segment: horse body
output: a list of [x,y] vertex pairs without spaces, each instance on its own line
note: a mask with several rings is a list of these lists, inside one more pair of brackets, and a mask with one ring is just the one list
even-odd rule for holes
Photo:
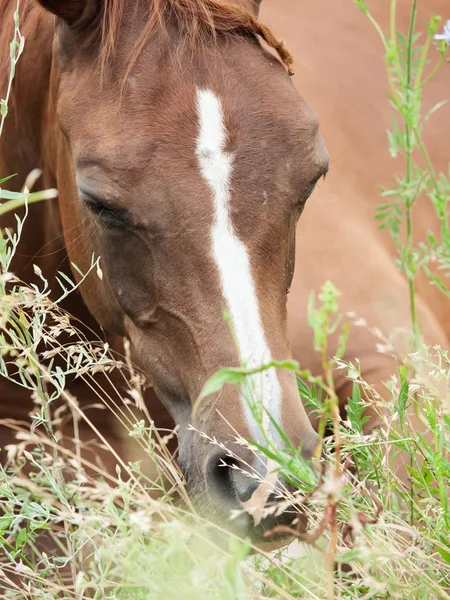
[[[293,355],[303,364],[320,373],[320,358],[310,352],[312,341],[311,330],[304,317],[310,292],[318,290],[326,279],[333,281],[341,292],[340,306],[343,313],[351,312],[366,320],[369,327],[378,328],[402,355],[408,348],[411,329],[408,288],[393,259],[396,251],[387,231],[378,231],[374,219],[375,207],[382,202],[378,187],[388,187],[396,174],[402,172],[403,164],[390,158],[385,130],[391,127],[392,109],[385,94],[388,87],[380,40],[366,17],[349,2],[341,0],[331,7],[326,0],[302,2],[301,6],[285,0],[280,3],[270,2],[263,6],[263,17],[284,33],[288,45],[297,58],[296,85],[316,110],[332,158],[330,172],[303,214],[297,229],[297,261],[293,287],[288,301],[289,327]],[[436,343],[447,349],[450,337],[449,300],[423,276],[416,282],[418,315],[426,343]],[[365,327],[352,327],[346,354],[348,360],[361,359],[362,375],[381,393],[387,392],[384,384],[394,373],[394,361],[376,351],[377,340]],[[436,169],[448,171],[448,153],[443,141],[450,132],[450,108],[448,104],[436,112],[424,129],[426,145]],[[421,199],[414,208],[414,242],[426,241],[428,231],[440,231],[431,204]],[[429,86],[425,101],[426,110],[448,97],[448,68],[444,67]],[[419,2],[419,23],[436,13],[447,19],[447,3],[438,0]],[[389,11],[387,6],[375,1],[367,4],[385,31],[389,31]],[[397,4],[398,28],[407,32],[411,6],[406,2]],[[336,372],[336,383],[343,405],[351,391],[351,384]]]
[[[312,351],[311,333],[305,318],[308,294],[330,278],[343,293],[342,309],[353,311],[387,334],[398,326],[409,330],[406,283],[393,266],[390,243],[373,225],[373,202],[388,164],[382,160],[384,137],[369,146],[346,112],[352,98],[359,99],[358,81],[353,77],[336,102],[332,74],[339,73],[339,65],[317,70],[340,55],[317,42],[316,24],[323,21],[318,2],[293,3],[266,2],[265,13],[284,32],[289,32],[293,13],[300,12],[289,42],[299,53],[298,86],[306,90],[324,121],[333,154],[339,156],[326,183],[308,206],[295,235],[296,221],[317,179],[326,169],[327,155],[317,131],[317,119],[297,96],[277,59],[264,52],[249,29],[230,36],[221,32],[214,43],[203,43],[195,54],[185,47],[175,21],[164,29],[154,28],[131,64],[130,51],[144,39],[139,19],[123,16],[115,53],[104,63],[93,60],[99,51],[94,33],[88,40],[73,13],[59,15],[53,51],[54,16],[26,3],[21,28],[28,42],[19,66],[10,110],[0,148],[0,176],[18,171],[18,186],[35,166],[43,167],[43,185],[60,189],[60,202],[31,207],[21,251],[13,268],[24,280],[33,281],[32,263],[37,263],[50,278],[59,269],[69,270],[68,256],[82,269],[87,270],[93,253],[102,257],[103,281],[92,276],[80,295],[73,295],[66,310],[101,334],[99,323],[117,345],[124,334],[132,340],[135,360],[151,379],[160,399],[180,426],[180,460],[191,488],[203,494],[206,487],[218,513],[234,506],[215,467],[222,458],[186,427],[191,419],[191,406],[206,379],[222,366],[237,365],[240,360],[221,310],[228,308],[243,358],[251,364],[289,357],[285,297],[292,275],[295,243],[298,258],[289,301],[289,334],[294,358],[318,374],[322,367]],[[294,377],[273,370],[267,379],[257,382],[292,440],[310,455],[317,439],[297,399]],[[228,445],[234,432],[251,437],[258,436],[240,397],[233,390],[224,390],[221,396],[204,401],[195,426]],[[352,330],[346,358],[361,358],[362,374],[379,390],[393,372],[393,360],[376,352],[376,340],[363,328]],[[448,340],[439,319],[446,307],[425,288],[418,307],[427,339],[445,346]],[[365,60],[375,74],[368,109],[381,112],[379,56],[375,43],[364,49]],[[354,7],[342,0],[336,14],[349,39],[365,23]],[[248,498],[248,483],[226,477],[226,487]],[[15,2],[4,2],[0,9],[1,22],[11,22]],[[349,393],[348,384],[336,377],[343,406]],[[1,37],[0,60],[8,56],[9,34]],[[380,132],[376,119],[363,112],[359,117]],[[150,391],[148,397],[153,416],[158,400]],[[343,43],[331,18],[335,46]],[[137,223],[132,235],[119,221]],[[76,10],[77,2],[60,2],[58,6]],[[2,402],[3,414],[18,413],[12,410]],[[27,398],[23,398],[23,415],[28,409]],[[44,2],[51,11],[59,3]]]

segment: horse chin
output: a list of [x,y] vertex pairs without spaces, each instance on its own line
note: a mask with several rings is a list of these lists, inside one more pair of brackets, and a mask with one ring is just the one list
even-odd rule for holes
[[[252,544],[255,550],[261,552],[273,552],[285,548],[297,537],[296,535],[298,531],[305,531],[307,526],[306,518],[302,518],[301,523],[301,528],[297,525],[292,528],[292,534],[287,531],[279,532],[275,531],[273,532],[268,528],[260,527],[256,528],[252,537],[252,532],[249,532],[250,536],[252,539]],[[274,528],[276,530],[276,524]]]
[[[304,532],[307,528],[307,519],[305,515],[297,516],[296,526],[292,526],[292,536],[288,530],[289,524],[284,521],[283,531],[279,532],[276,528],[282,523],[272,520],[264,520],[256,526],[253,521],[253,517],[247,513],[243,513],[233,518],[222,515],[220,517],[216,514],[214,518],[208,517],[211,523],[212,537],[221,545],[225,547],[228,546],[228,535],[226,535],[226,530],[231,535],[243,540],[250,539],[251,545],[250,555],[260,552],[266,553],[276,551],[287,547],[296,537],[297,532]],[[299,524],[297,520],[300,519]]]

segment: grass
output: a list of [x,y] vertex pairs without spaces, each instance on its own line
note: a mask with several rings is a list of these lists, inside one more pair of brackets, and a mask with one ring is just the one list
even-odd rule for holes
[[[309,322],[314,331],[314,351],[321,354],[324,376],[316,377],[290,362],[278,366],[297,372],[300,394],[319,418],[319,430],[328,453],[328,463],[316,473],[289,444],[283,452],[269,444],[264,448],[249,444],[255,452],[265,452],[286,478],[297,485],[311,524],[307,534],[293,531],[299,542],[276,552],[262,552],[204,520],[189,504],[180,474],[167,449],[166,432],[155,432],[151,416],[142,409],[142,381],[126,357],[116,357],[101,341],[87,338],[59,305],[76,286],[60,273],[58,301],[50,300],[48,284],[36,266],[42,284],[37,286],[18,280],[10,271],[11,260],[19,245],[23,222],[17,218],[17,232],[2,231],[0,240],[0,374],[27,391],[34,401],[31,429],[18,422],[7,423],[16,436],[8,448],[8,460],[0,472],[0,584],[3,598],[22,599],[88,598],[129,599],[237,599],[290,598],[321,599],[450,598],[450,513],[448,504],[450,436],[449,356],[446,349],[424,346],[415,309],[415,278],[421,269],[448,295],[444,277],[450,249],[446,204],[450,196],[448,179],[435,173],[421,137],[425,121],[420,109],[424,87],[445,59],[446,42],[439,42],[437,65],[429,63],[440,21],[433,19],[427,32],[418,38],[414,1],[408,37],[402,37],[395,28],[396,1],[391,0],[391,31],[385,34],[373,19],[363,1],[355,2],[374,23],[381,37],[391,89],[391,102],[398,118],[389,139],[392,156],[403,156],[405,170],[396,189],[383,191],[386,201],[376,213],[380,225],[389,229],[398,247],[398,265],[408,279],[413,337],[407,357],[397,357],[398,369],[382,398],[361,378],[357,361],[350,365],[343,358],[349,327],[368,326],[360,321],[353,325],[339,313],[339,293],[329,281],[309,304]],[[129,432],[129,442],[155,464],[156,476],[148,477],[141,462],[128,463],[100,436],[65,385],[75,375],[94,388],[99,400]],[[413,245],[413,204],[430,200],[440,220],[441,229],[416,249]],[[1,190],[0,213],[54,195],[53,191],[29,193],[37,174],[31,174],[21,195]],[[91,425],[100,451],[116,465],[112,473],[100,460],[89,461],[81,450],[80,427]],[[333,377],[339,367],[354,384],[345,421],[339,415]],[[205,393],[230,384],[241,385],[250,372],[244,368],[221,371],[205,385]],[[383,426],[369,435],[364,435],[365,409],[369,405],[377,409]],[[120,375],[123,391],[106,392],[95,384],[99,372],[106,382],[114,372]],[[16,19],[15,43],[11,46],[11,80],[23,43]],[[62,422],[71,422],[73,443],[65,447],[60,443]],[[335,356],[328,355],[328,337],[337,332],[341,343]],[[407,485],[402,484],[395,471],[400,456],[404,463]],[[394,352],[377,331],[380,352]],[[252,405],[256,419],[266,418],[257,402]],[[437,277],[430,264],[437,260],[441,268]],[[101,275],[95,259],[90,269]],[[2,124],[6,114],[6,101],[2,105]],[[416,429],[417,420],[423,424],[423,433]],[[282,500],[292,505],[292,496]],[[406,224],[406,238],[400,234]]]

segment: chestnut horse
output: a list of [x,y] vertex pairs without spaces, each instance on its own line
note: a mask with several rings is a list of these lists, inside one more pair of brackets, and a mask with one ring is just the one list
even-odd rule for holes
[[[59,189],[59,208],[49,203],[33,210],[22,250],[46,273],[57,267],[62,234],[69,259],[86,273],[93,255],[101,257],[102,278],[92,275],[81,289],[84,304],[97,323],[111,335],[130,339],[134,358],[178,426],[179,461],[194,499],[207,496],[216,516],[226,515],[250,497],[258,484],[233,469],[221,467],[228,454],[205,438],[213,438],[226,447],[236,436],[264,440],[244,392],[230,386],[204,400],[194,419],[191,410],[206,380],[222,366],[258,366],[291,356],[287,337],[286,294],[292,280],[296,222],[316,183],[328,169],[328,155],[318,131],[318,118],[296,92],[288,73],[290,58],[283,45],[257,20],[258,2],[210,0],[92,1],[44,1],[24,3],[21,19],[26,45],[19,67],[1,155],[0,173],[19,171],[18,182],[33,166],[42,166],[44,186]],[[318,439],[298,396],[295,375],[274,368],[253,377],[254,391],[272,417],[286,430],[292,443],[310,458]],[[2,22],[11,23],[15,0],[2,4]],[[268,418],[265,433],[281,446],[279,432]],[[254,459],[246,448],[235,446],[234,453],[246,464]],[[253,520],[246,514],[239,531],[246,532]],[[24,278],[29,277],[17,262],[13,268]],[[260,44],[261,38],[278,53],[278,57]],[[230,314],[232,332],[224,316],[224,309]],[[11,37],[9,29],[3,31],[4,44]]]
[[[295,23],[289,43],[299,50],[298,83],[310,93],[324,118],[337,157],[325,193],[316,195],[295,233],[297,220],[316,182],[328,169],[328,156],[318,132],[318,119],[296,92],[283,65],[290,58],[271,33],[256,20],[260,3],[252,0],[151,0],[130,3],[123,0],[79,1],[73,0],[42,0],[45,11],[28,1],[22,9],[22,31],[27,41],[14,86],[12,102],[0,148],[0,177],[17,171],[18,187],[32,168],[41,166],[44,186],[59,188],[59,203],[32,207],[21,252],[13,268],[24,280],[33,280],[33,261],[50,277],[70,260],[87,271],[93,254],[101,257],[103,280],[92,274],[66,309],[93,327],[92,318],[108,332],[108,339],[130,338],[135,361],[147,375],[167,411],[179,426],[179,460],[194,499],[207,498],[217,516],[225,516],[253,493],[256,484],[218,466],[224,456],[191,429],[193,404],[207,378],[220,368],[245,362],[252,366],[290,357],[285,294],[291,286],[296,242],[299,262],[289,298],[289,333],[294,359],[320,373],[320,361],[311,350],[311,334],[305,318],[306,297],[328,277],[343,291],[343,304],[388,334],[395,327],[409,328],[406,285],[391,261],[389,241],[375,230],[371,216],[382,174],[352,124],[353,113],[345,113],[352,94],[366,88],[351,75],[360,64],[353,46],[344,64],[340,58],[340,29],[346,32],[347,48],[352,31],[372,32],[349,0],[338,0],[338,8],[315,0],[266,0],[266,15],[285,33]],[[314,451],[317,437],[299,400],[293,375],[273,369],[255,383],[265,405],[307,457]],[[193,423],[196,430],[229,445],[235,434],[258,439],[259,432],[246,403],[237,389],[225,387],[221,394],[204,399]],[[363,328],[351,332],[346,359],[360,358],[363,374],[379,391],[393,372],[393,359],[376,353],[376,340]],[[427,339],[446,345],[446,336],[436,316],[439,307],[419,299],[419,311]],[[361,69],[379,73],[372,86],[384,87],[379,71],[380,51],[374,42],[362,49]],[[16,416],[29,410],[26,397],[19,403],[11,390],[2,394],[2,415]],[[377,127],[372,117],[383,104],[382,97],[361,113],[361,123]],[[1,23],[11,22],[15,1],[5,0],[0,8]],[[334,48],[320,41],[320,27],[331,10],[329,37]],[[239,531],[257,538],[262,530],[252,527],[252,519],[242,518]],[[7,57],[10,31],[5,27],[0,42],[0,60]],[[347,379],[336,378],[343,406],[350,389]],[[150,393],[151,414],[168,415]],[[281,62],[259,42],[261,38],[279,52]],[[335,96],[339,87],[339,68],[349,87]],[[232,447],[243,462],[250,460],[243,448]],[[102,431],[112,431],[112,424],[99,416]],[[223,316],[224,308],[229,312],[234,338]],[[384,139],[377,146],[377,160],[384,152]],[[379,178],[367,182],[365,167]],[[280,444],[274,429],[268,433]],[[2,65],[0,78],[8,72]]]

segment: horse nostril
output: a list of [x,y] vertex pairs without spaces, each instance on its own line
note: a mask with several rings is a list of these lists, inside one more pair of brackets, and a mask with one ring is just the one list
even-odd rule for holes
[[259,481],[256,479],[251,477],[249,473],[245,471],[239,463],[236,463],[230,469],[230,474],[233,484],[235,492],[240,502],[243,503],[248,502],[259,485]]
[[[231,517],[232,511],[237,511],[230,522],[230,527],[239,535],[251,535],[253,540],[267,541],[264,534],[279,525],[291,526],[295,519],[305,520],[300,514],[300,508],[292,495],[296,490],[279,476],[275,482],[269,475],[269,482],[257,474],[249,459],[249,465],[235,457],[231,457],[222,451],[210,456],[206,465],[206,475],[208,492],[216,511],[216,515]],[[261,460],[261,467],[265,466]]]
[[228,508],[240,508],[240,502],[245,502],[249,500],[255,490],[258,486],[258,482],[247,474],[245,467],[239,463],[238,459],[224,454],[214,455],[208,466],[208,486],[216,501],[222,504],[226,504]]

